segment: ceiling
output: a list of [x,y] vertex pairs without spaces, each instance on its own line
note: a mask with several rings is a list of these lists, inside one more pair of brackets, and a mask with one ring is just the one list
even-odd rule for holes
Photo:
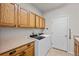
[[53,10],[60,8],[66,5],[66,3],[32,3],[32,5],[38,9],[43,13]]

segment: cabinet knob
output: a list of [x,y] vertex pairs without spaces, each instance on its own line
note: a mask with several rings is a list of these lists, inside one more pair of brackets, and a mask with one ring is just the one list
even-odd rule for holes
[[17,50],[13,50],[8,54],[10,55],[14,54],[16,51]]
[[31,44],[26,45],[29,47]]

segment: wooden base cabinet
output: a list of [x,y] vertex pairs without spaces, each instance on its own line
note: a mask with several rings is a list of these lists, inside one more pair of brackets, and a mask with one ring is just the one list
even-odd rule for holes
[[75,56],[79,56],[79,42],[76,40],[75,39],[74,46],[74,52]]
[[32,43],[29,43],[25,45],[19,47],[11,50],[7,52],[0,54],[0,56],[34,56],[34,42],[30,42]]
[[33,56],[34,54],[34,47],[32,47],[28,48],[28,49],[23,52],[25,52],[24,56]]

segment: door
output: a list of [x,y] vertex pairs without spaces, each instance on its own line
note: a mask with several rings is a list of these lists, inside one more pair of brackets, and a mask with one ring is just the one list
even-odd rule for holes
[[5,3],[7,4],[1,4],[1,25],[2,25],[15,26],[15,5],[13,4],[9,4]]
[[30,11],[29,18],[29,27],[35,28],[35,14],[31,12]]
[[66,51],[68,50],[68,21],[67,17],[60,17],[62,18],[57,18],[53,20],[53,22],[51,26],[52,26],[52,30],[53,34],[52,35],[52,39],[53,47],[59,49]]
[[20,7],[19,16],[19,25],[18,23],[19,27],[28,27],[28,12],[25,10],[21,8]]

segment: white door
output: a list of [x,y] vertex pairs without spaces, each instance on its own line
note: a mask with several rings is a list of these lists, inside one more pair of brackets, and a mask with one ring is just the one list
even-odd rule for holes
[[62,18],[57,18],[53,20],[52,27],[52,33],[53,31],[52,39],[53,47],[59,49],[67,51],[68,47],[68,21],[67,17],[60,17]]

